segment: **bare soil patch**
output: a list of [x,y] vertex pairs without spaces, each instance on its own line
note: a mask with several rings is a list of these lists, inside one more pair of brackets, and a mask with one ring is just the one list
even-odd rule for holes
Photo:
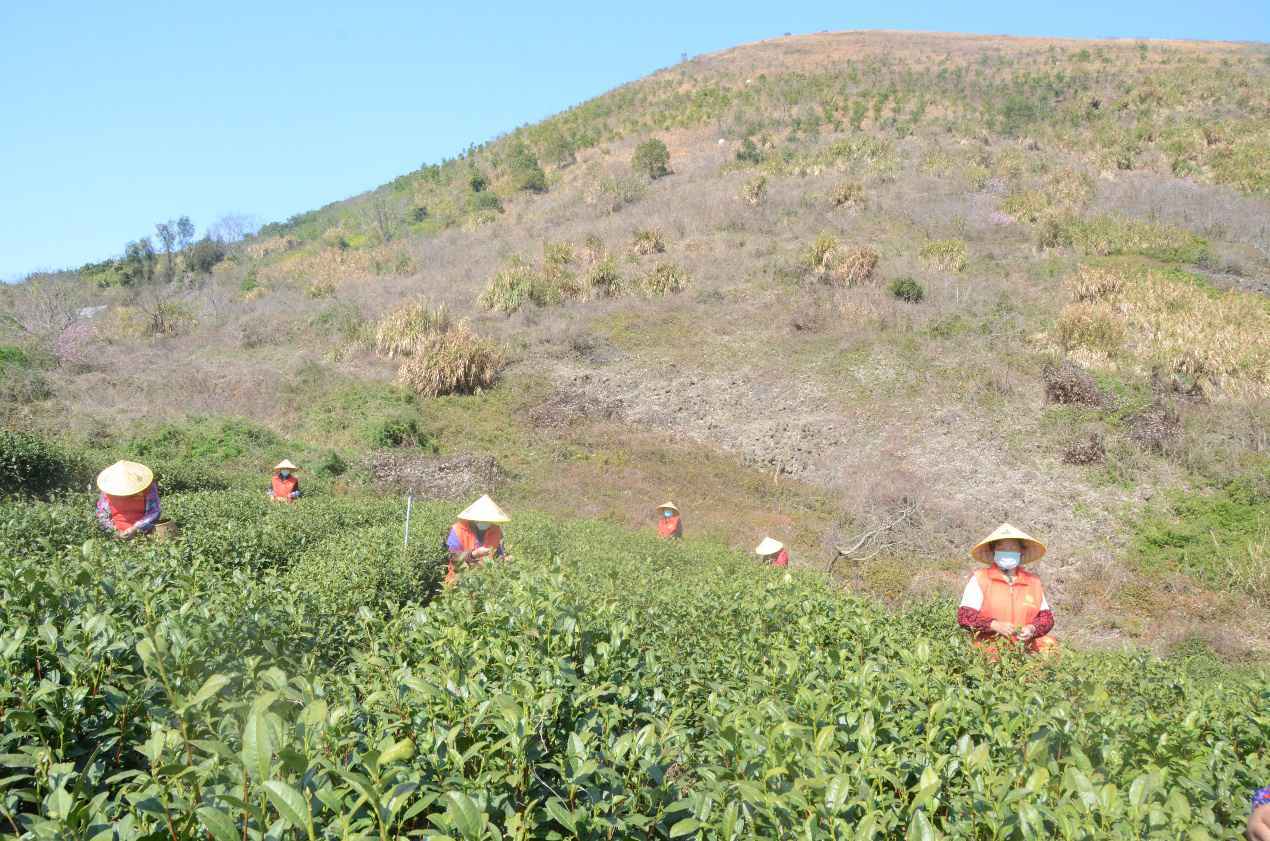
[[493,490],[507,478],[494,457],[476,455],[426,456],[388,451],[376,451],[367,457],[363,464],[378,486],[412,493],[420,498],[453,501],[464,501],[473,496]]

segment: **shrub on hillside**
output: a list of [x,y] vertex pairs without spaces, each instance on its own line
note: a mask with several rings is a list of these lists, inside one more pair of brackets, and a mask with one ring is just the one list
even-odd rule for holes
[[743,163],[756,164],[762,163],[763,159],[763,153],[750,137],[745,137],[742,142],[735,155],[736,160]]
[[375,348],[378,354],[390,358],[411,355],[420,344],[431,335],[449,329],[451,321],[448,311],[444,305],[433,308],[424,300],[413,300],[400,305],[381,318],[375,328]]
[[1067,237],[1073,245],[1087,255],[1098,256],[1137,254],[1165,261],[1195,264],[1203,262],[1209,254],[1206,240],[1180,228],[1148,222],[1103,215],[1089,220],[1067,219]]
[[849,246],[835,250],[832,254],[830,267],[825,276],[826,280],[835,284],[849,287],[862,283],[871,277],[879,260],[879,253],[869,246]]
[[961,272],[967,267],[967,250],[965,242],[959,239],[943,239],[929,242],[923,246],[919,253],[922,260],[931,268],[939,271],[952,272]]
[[1087,438],[1080,439],[1071,443],[1064,449],[1061,460],[1066,464],[1080,466],[1087,466],[1104,463],[1106,459],[1106,449],[1103,435],[1093,431]]
[[896,299],[913,304],[921,302],[925,296],[925,291],[922,285],[911,277],[896,278],[889,286],[889,291]]
[[0,496],[23,495],[44,496],[69,484],[84,470],[82,462],[60,447],[36,435],[14,430],[0,429]]
[[546,176],[537,159],[529,149],[521,143],[511,149],[507,162],[507,173],[511,188],[518,191],[543,192],[547,190]]
[[517,312],[526,304],[532,302],[543,303],[542,281],[532,266],[519,258],[513,258],[493,276],[478,299],[478,304],[485,309],[498,311],[508,315]]
[[185,255],[185,264],[192,271],[206,274],[210,273],[215,266],[226,258],[228,252],[224,244],[214,239],[205,238],[190,246]]
[[480,337],[464,322],[446,332],[435,334],[424,340],[413,355],[404,361],[399,370],[397,380],[399,384],[424,397],[434,397],[451,394],[468,394],[477,393],[493,385],[504,363],[503,353],[495,342]]
[[864,188],[856,182],[843,182],[834,187],[830,194],[830,202],[833,207],[838,208],[846,207],[856,209],[864,207],[865,203]]
[[644,256],[665,251],[665,244],[664,237],[661,231],[657,229],[641,229],[635,231],[631,245],[630,251],[633,255]]
[[679,292],[687,285],[687,276],[685,271],[676,264],[667,262],[658,265],[640,281],[640,289],[648,297],[659,297]]
[[623,208],[636,202],[643,198],[647,190],[646,181],[632,174],[611,176],[609,175],[597,176],[588,189],[584,200],[589,204],[596,206],[607,213],[615,213]]
[[364,437],[369,445],[379,449],[414,447],[436,452],[437,447],[432,435],[420,426],[417,418],[405,415],[394,415],[373,420],[367,424]]
[[1058,362],[1046,362],[1042,369],[1042,378],[1047,402],[1063,405],[1076,405],[1096,407],[1104,405],[1105,397],[1092,376],[1082,368],[1069,360]]
[[615,297],[622,294],[624,286],[622,277],[616,259],[611,255],[606,255],[591,267],[586,278],[587,286],[591,294],[603,297]]
[[348,469],[348,464],[336,451],[328,451],[324,456],[319,459],[314,469],[317,475],[326,478],[335,478],[344,475]]
[[749,180],[742,186],[741,197],[744,203],[752,207],[757,207],[761,205],[765,202],[767,194],[767,177],[760,175]]
[[821,232],[809,247],[804,257],[804,263],[809,270],[820,274],[828,271],[831,266],[832,258],[838,247],[838,240],[831,232]]
[[637,146],[633,155],[631,165],[634,171],[654,180],[669,174],[669,152],[664,142],[656,138],[651,138]]

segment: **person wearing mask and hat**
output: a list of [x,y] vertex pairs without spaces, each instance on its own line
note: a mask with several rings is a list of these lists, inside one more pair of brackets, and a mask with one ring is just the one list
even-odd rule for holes
[[457,572],[460,567],[478,564],[487,557],[504,557],[501,525],[509,522],[510,518],[487,494],[483,496],[459,514],[446,539],[446,548],[449,554],[445,583],[451,586],[457,579]]
[[120,539],[129,539],[137,535],[150,533],[162,515],[157,487],[151,470],[143,464],[121,460],[103,470],[98,474],[96,482],[101,492],[96,507],[97,519],[103,530],[112,533]]
[[755,552],[769,565],[783,568],[789,566],[789,554],[782,543],[770,537],[765,537],[756,548]]
[[970,555],[985,566],[972,575],[964,590],[957,616],[958,624],[970,631],[977,645],[991,647],[1004,638],[1022,644],[1032,653],[1055,649],[1058,643],[1049,634],[1055,622],[1038,576],[1023,567],[1039,560],[1046,552],[1045,545],[1006,522],[972,548]]
[[270,498],[276,502],[292,502],[299,498],[301,494],[298,479],[294,474],[300,469],[290,461],[285,459],[274,467],[270,491]]
[[671,502],[666,502],[657,508],[658,516],[657,524],[658,536],[662,539],[681,539],[683,535],[682,523],[679,509]]

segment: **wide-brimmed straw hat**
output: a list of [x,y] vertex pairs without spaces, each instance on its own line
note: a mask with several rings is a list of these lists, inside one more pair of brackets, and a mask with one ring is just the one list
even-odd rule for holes
[[676,514],[680,513],[678,507],[672,502],[668,501],[656,507],[658,511],[665,510],[670,510],[676,513]]
[[276,465],[274,466],[273,471],[276,472],[283,470],[297,471],[301,469],[286,458]]
[[459,519],[472,522],[505,523],[510,522],[509,516],[487,495],[483,495],[458,515]]
[[982,540],[971,549],[970,553],[973,558],[986,565],[993,563],[993,553],[992,544],[997,541],[1007,539],[1014,539],[1020,541],[1023,545],[1020,563],[1025,564],[1037,562],[1046,552],[1046,546],[1031,536],[1007,523],[1003,523],[987,537]]
[[782,543],[766,535],[754,551],[761,556],[766,556],[781,551],[784,547]]
[[151,469],[144,465],[136,462],[121,460],[102,470],[96,478],[97,485],[102,492],[112,496],[131,496],[146,490],[153,483],[154,479]]

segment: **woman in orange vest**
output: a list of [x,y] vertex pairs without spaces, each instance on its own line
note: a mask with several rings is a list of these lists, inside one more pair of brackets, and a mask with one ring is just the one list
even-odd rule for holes
[[294,473],[300,469],[288,460],[284,459],[273,468],[273,475],[271,483],[270,496],[271,500],[277,502],[293,502],[301,496],[298,480]]
[[789,554],[782,543],[770,537],[765,537],[756,548],[755,552],[769,565],[783,568],[789,566]]
[[487,494],[483,496],[459,514],[446,539],[446,547],[449,554],[445,584],[450,585],[456,581],[458,567],[477,564],[489,556],[504,557],[504,550],[500,525],[508,523],[511,519],[492,500]]
[[1043,544],[1007,523],[1002,525],[972,548],[970,555],[985,566],[974,573],[964,590],[957,617],[960,626],[970,631],[976,644],[991,647],[1004,638],[1024,645],[1030,653],[1055,648],[1058,642],[1048,635],[1055,622],[1038,577],[1023,567],[1039,560],[1047,551]]
[[129,461],[119,461],[101,471],[95,480],[101,492],[96,508],[97,519],[102,528],[122,539],[128,539],[136,535],[149,533],[160,519],[161,509],[157,487],[151,470],[143,464]]
[[681,516],[678,508],[671,502],[667,502],[658,507],[658,519],[657,526],[658,534],[661,539],[681,539],[683,535]]

